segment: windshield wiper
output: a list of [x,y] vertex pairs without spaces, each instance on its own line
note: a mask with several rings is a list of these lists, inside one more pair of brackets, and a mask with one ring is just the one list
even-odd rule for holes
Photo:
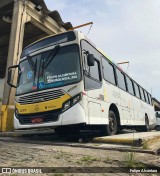
[[34,71],[36,66],[35,65],[33,61],[31,56],[29,55],[27,55],[27,59],[30,66],[32,70],[33,71]]
[[33,72],[34,70],[34,82],[36,77],[37,71],[37,57],[35,63],[34,65],[34,63],[31,56],[29,55],[27,55],[27,59],[30,66],[32,70]]
[[60,45],[56,45],[55,47],[49,54],[45,60],[43,60],[42,67],[43,69],[47,67],[54,58],[58,53],[60,48]]
[[37,59],[36,57],[36,61],[34,65],[35,66],[34,73],[34,81],[37,73]]

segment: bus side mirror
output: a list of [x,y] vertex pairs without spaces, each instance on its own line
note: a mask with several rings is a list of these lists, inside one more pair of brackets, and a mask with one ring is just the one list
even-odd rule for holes
[[95,58],[93,54],[88,54],[87,58],[87,62],[88,66],[94,66],[95,64]]
[[[18,69],[18,78],[19,78],[21,71],[20,73],[20,69],[19,65],[15,65],[8,68],[8,73],[7,82],[9,86],[16,88],[18,87],[18,86],[17,82],[15,86],[13,82],[14,81],[14,77],[16,72],[17,67]],[[14,71],[12,70],[15,69]]]

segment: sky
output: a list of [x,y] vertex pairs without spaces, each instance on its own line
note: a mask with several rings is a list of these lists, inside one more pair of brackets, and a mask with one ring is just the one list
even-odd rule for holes
[[[88,35],[88,37],[96,46],[100,48],[116,63],[124,61],[129,61],[129,65],[120,65],[131,77],[152,94],[152,96],[160,100],[160,19],[160,0],[78,0],[45,0],[47,5],[50,10],[58,10],[64,22],[71,22],[73,26],[80,25],[91,21],[94,23]],[[87,26],[79,29],[80,31],[87,35],[89,30],[90,26]]]
[[[100,48],[116,63],[124,61],[129,61],[129,64],[120,66],[135,80],[152,94],[152,96],[160,100],[160,19],[160,0],[45,0],[47,5],[50,10],[57,10],[59,11],[64,22],[71,22],[73,26],[75,26],[92,21],[94,23],[88,36],[88,37],[96,46]],[[87,35],[90,26],[87,26],[78,30],[82,32]],[[2,91],[0,88],[0,95]],[[2,85],[1,79],[0,84]]]

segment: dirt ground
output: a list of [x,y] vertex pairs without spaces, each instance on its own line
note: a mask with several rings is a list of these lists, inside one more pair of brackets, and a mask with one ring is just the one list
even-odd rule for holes
[[[64,146],[60,146],[36,144],[20,143],[8,142],[0,141],[0,165],[3,167],[94,167],[92,168],[99,167],[109,167],[107,168],[116,167],[129,167],[134,166],[147,168],[151,166],[156,166],[160,167],[160,158],[158,155],[154,155],[145,153],[132,153],[123,152],[108,150],[95,149],[85,148],[81,148]],[[82,173],[84,174],[76,173],[65,174],[63,173],[56,173],[54,174],[41,174],[39,175],[60,176],[72,176],[76,175],[77,176],[81,175],[86,176],[91,175],[95,176],[104,175],[118,175],[122,176],[129,175],[147,175],[151,176],[158,175],[153,173],[145,174],[139,173],[141,174],[125,173],[99,173],[95,174],[91,173]],[[17,176],[18,174],[10,174],[13,176]],[[26,173],[22,175],[27,175]],[[6,174],[1,174],[4,175]]]

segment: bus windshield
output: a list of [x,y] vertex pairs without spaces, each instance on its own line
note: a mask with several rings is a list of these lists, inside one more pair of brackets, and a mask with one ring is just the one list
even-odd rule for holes
[[29,46],[24,49],[21,55],[21,57],[23,57],[37,50],[50,46],[58,44],[67,42],[72,41],[76,39],[75,33],[71,31],[70,32],[64,33],[54,36],[49,37],[33,44]]
[[[17,89],[17,95],[23,94],[45,89],[52,88],[60,87],[78,82],[79,82],[81,78],[80,63],[79,50],[78,45],[68,45],[70,46],[66,46],[59,48],[56,54],[51,54],[52,50],[50,50],[24,60],[20,63],[21,73],[19,81],[19,86]],[[43,64],[47,61],[45,60],[49,60],[49,64]]]

